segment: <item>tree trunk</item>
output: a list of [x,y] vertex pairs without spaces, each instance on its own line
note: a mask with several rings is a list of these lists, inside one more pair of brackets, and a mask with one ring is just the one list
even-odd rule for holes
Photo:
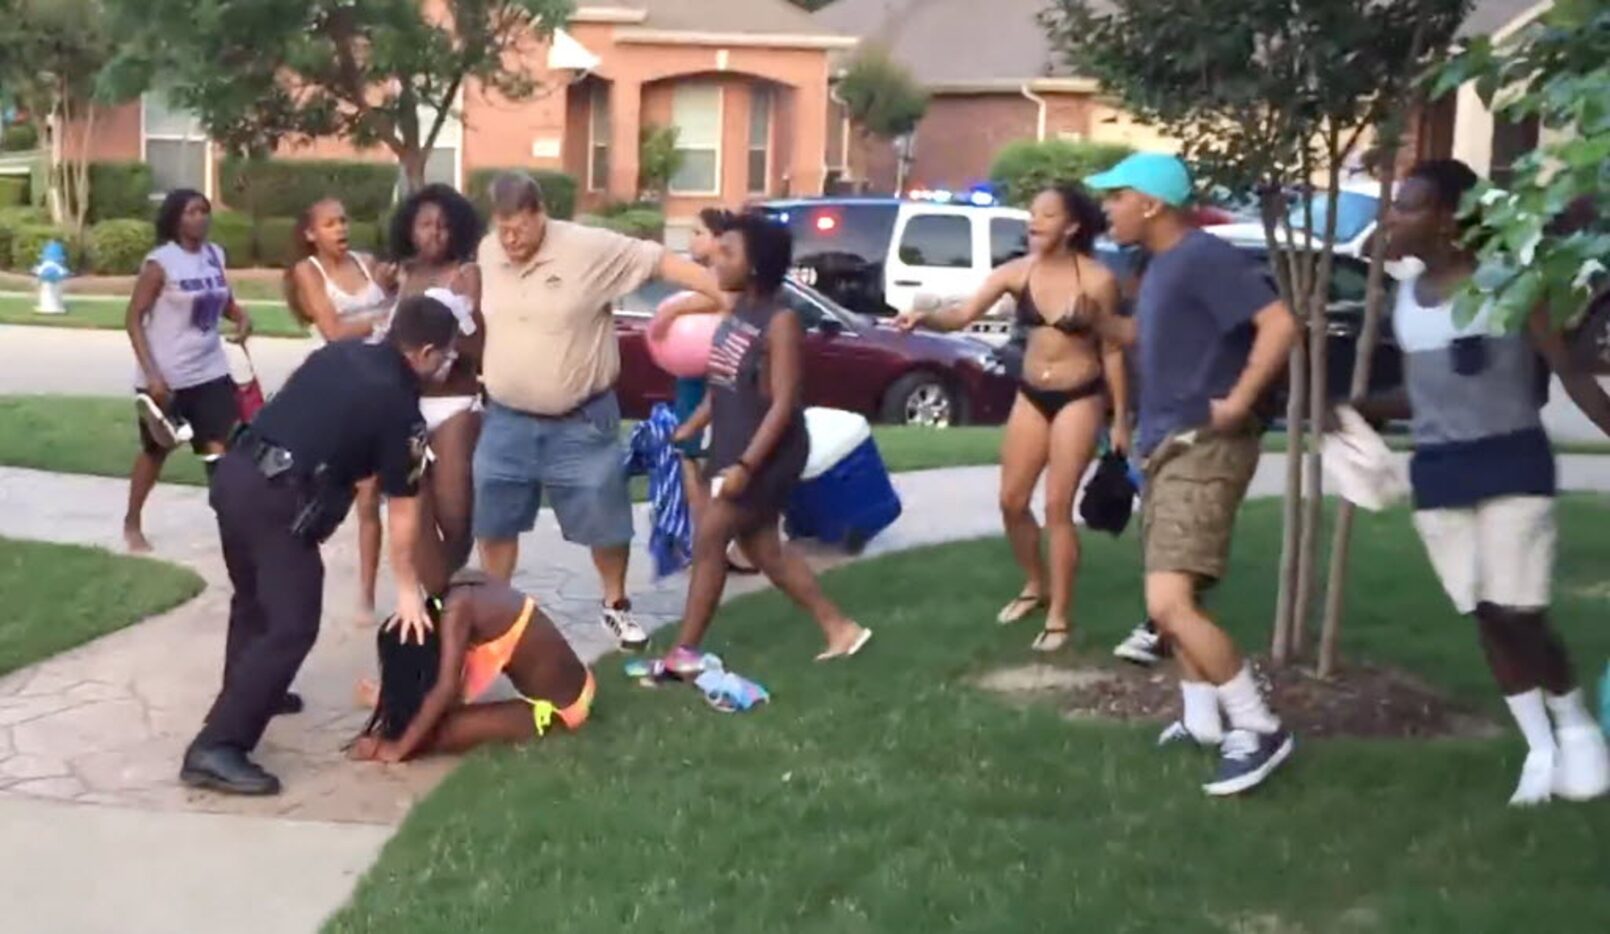
[[[1350,387],[1350,398],[1357,398],[1367,393],[1374,351],[1377,346],[1386,298],[1384,267],[1385,237],[1380,233],[1388,211],[1397,168],[1397,155],[1401,142],[1400,128],[1394,123],[1384,127],[1379,147],[1385,158],[1385,165],[1381,172],[1376,234],[1372,238],[1363,325],[1356,345],[1354,366]],[[1339,632],[1344,609],[1349,566],[1351,535],[1356,510],[1352,503],[1343,501],[1339,506],[1330,553],[1327,590],[1322,622],[1318,659],[1318,677],[1329,678],[1336,672],[1339,656]]]
[[83,237],[92,196],[89,173],[91,149],[98,109],[94,103],[89,103],[86,108],[83,123],[84,128],[79,150],[71,162],[71,169],[74,175],[72,208],[73,222],[71,230],[75,237]]
[[407,149],[398,154],[403,197],[406,197],[424,187],[426,166],[429,152],[418,149]]
[[[1270,653],[1272,662],[1278,667],[1290,659],[1296,573],[1300,549],[1301,497],[1300,463],[1293,448],[1289,448],[1283,500],[1282,538],[1275,619],[1272,629]],[[1288,251],[1282,249],[1277,232],[1277,218],[1285,217],[1287,207],[1277,185],[1271,185],[1264,193],[1260,207],[1271,261],[1281,299],[1296,314],[1302,311],[1298,298],[1301,276]],[[1305,356],[1301,346],[1293,349],[1288,364],[1288,393],[1286,419],[1288,434],[1301,425],[1307,386]],[[1289,223],[1284,223],[1289,238]]]

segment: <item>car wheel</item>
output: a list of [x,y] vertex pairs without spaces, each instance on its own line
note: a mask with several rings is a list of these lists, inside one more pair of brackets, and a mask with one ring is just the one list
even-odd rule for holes
[[885,396],[884,420],[889,423],[940,428],[948,427],[959,422],[958,404],[954,391],[940,378],[932,373],[910,373],[896,381]]

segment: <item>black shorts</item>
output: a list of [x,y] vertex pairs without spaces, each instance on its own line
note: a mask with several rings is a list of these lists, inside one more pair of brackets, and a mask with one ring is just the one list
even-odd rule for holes
[[[190,424],[193,432],[191,447],[195,453],[202,454],[210,444],[226,445],[239,418],[235,382],[228,375],[191,387],[173,390],[167,411]],[[150,454],[161,454],[164,449],[153,440],[143,420],[136,416],[142,449]]]

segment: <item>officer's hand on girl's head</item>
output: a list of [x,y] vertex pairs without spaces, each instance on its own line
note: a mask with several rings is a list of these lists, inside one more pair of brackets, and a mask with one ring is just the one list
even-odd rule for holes
[[433,629],[433,624],[428,614],[423,600],[418,593],[406,591],[399,595],[396,613],[387,625],[388,630],[400,627],[404,642],[416,641],[422,646],[425,642],[425,634]]

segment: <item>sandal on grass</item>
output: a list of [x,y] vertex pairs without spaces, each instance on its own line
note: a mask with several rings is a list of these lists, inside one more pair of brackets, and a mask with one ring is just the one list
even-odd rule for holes
[[1071,630],[1066,627],[1047,627],[1040,632],[1031,644],[1031,649],[1036,652],[1047,653],[1056,652],[1067,644],[1071,635]]
[[1045,601],[1042,596],[1035,594],[1023,593],[1014,598],[1002,608],[997,617],[997,622],[1002,625],[1009,625],[1020,621],[1045,606]]

